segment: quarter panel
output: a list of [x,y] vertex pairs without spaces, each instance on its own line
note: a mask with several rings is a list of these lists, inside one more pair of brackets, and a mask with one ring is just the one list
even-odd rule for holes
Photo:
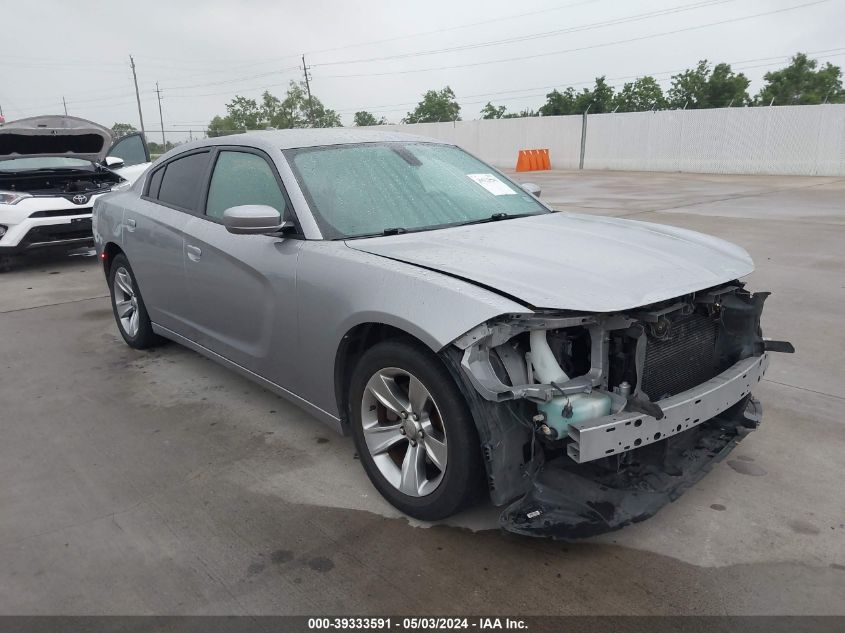
[[129,259],[151,320],[183,335],[190,336],[190,332],[185,323],[184,314],[187,301],[183,252],[184,230],[191,216],[187,214],[134,196],[131,205],[127,206],[124,214],[125,220],[134,219],[135,231],[130,231],[124,226],[122,230],[124,251]]

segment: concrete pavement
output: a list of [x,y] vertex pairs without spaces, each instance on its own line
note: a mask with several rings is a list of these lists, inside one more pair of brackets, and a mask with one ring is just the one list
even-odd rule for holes
[[749,287],[772,290],[763,323],[767,336],[794,341],[798,354],[777,356],[756,394],[764,403],[765,424],[690,492],[647,522],[586,542],[566,544],[507,536],[494,529],[497,511],[486,504],[437,527],[410,522],[381,500],[361,470],[352,444],[292,405],[184,348],[171,344],[147,353],[126,348],[115,329],[98,262],[82,256],[39,257],[0,276],[0,614],[211,614],[367,613],[650,614],[845,613],[845,443],[842,315],[845,311],[845,180],[818,178],[778,178],[618,172],[546,172],[518,176],[542,184],[545,199],[561,209],[666,223],[720,235],[749,249],[758,266]]

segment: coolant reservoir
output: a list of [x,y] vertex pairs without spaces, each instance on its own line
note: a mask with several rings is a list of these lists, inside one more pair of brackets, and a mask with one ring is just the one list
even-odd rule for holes
[[559,439],[566,436],[570,424],[574,424],[609,415],[611,411],[611,397],[605,393],[594,391],[590,393],[575,394],[568,396],[558,396],[548,402],[538,404],[538,410],[545,414],[545,422],[548,427],[555,430]]

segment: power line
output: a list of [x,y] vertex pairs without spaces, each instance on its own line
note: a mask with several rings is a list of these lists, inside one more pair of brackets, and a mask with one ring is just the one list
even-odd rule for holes
[[828,2],[831,0],[813,0],[813,1],[780,9],[688,27],[642,36],[560,50],[517,57],[512,57],[478,62],[428,68],[370,73],[360,73],[340,75],[324,75],[323,78],[353,78],[383,76],[417,73],[467,68],[500,63],[520,61],[612,46],[620,44],[642,41],[654,38],[712,27],[800,9]]
[[498,22],[532,16],[594,3],[600,0],[583,0],[581,1],[572,3],[529,12],[525,12],[501,17],[434,30],[403,35],[378,40],[374,40],[318,50],[308,52],[313,55],[323,53],[397,41],[436,34],[440,34],[453,31],[476,27]]
[[695,3],[666,8],[644,13],[577,26],[502,39],[463,45],[376,57],[364,58],[352,60],[340,60],[314,64],[318,66],[325,66],[355,64],[432,55],[497,46],[551,37],[564,34],[587,31],[654,18],[731,2],[736,0],[703,0]]
[[282,72],[294,70],[299,70],[300,66],[291,66],[289,67],[245,77],[240,77],[236,79],[223,80],[212,82],[202,83],[183,86],[174,86],[169,89],[180,90],[219,85],[223,85],[231,83],[235,83],[268,76],[275,76]]

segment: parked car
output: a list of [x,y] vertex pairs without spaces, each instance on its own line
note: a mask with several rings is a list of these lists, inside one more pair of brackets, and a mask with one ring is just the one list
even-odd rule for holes
[[101,195],[131,185],[149,165],[150,159],[145,140],[141,134],[131,134],[114,141],[110,130],[87,120],[66,116],[40,116],[15,121],[0,125],[0,259],[37,249],[92,244],[91,216],[93,204]]
[[750,392],[766,371],[771,351],[789,351],[790,345],[761,339],[759,322],[766,293],[751,293],[739,279],[753,271],[751,257],[740,247],[699,233],[643,222],[554,212],[540,201],[538,187],[518,184],[457,147],[426,138],[390,132],[347,130],[293,130],[252,133],[196,142],[168,152],[129,189],[96,202],[93,233],[109,284],[116,323],[126,344],[141,350],[169,338],[225,365],[305,408],[339,432],[352,434],[362,464],[375,487],[394,507],[423,520],[442,519],[468,506],[485,489],[495,505],[506,505],[501,521],[506,529],[524,534],[576,537],[614,529],[651,515],[696,480],[759,423],[761,408]]

